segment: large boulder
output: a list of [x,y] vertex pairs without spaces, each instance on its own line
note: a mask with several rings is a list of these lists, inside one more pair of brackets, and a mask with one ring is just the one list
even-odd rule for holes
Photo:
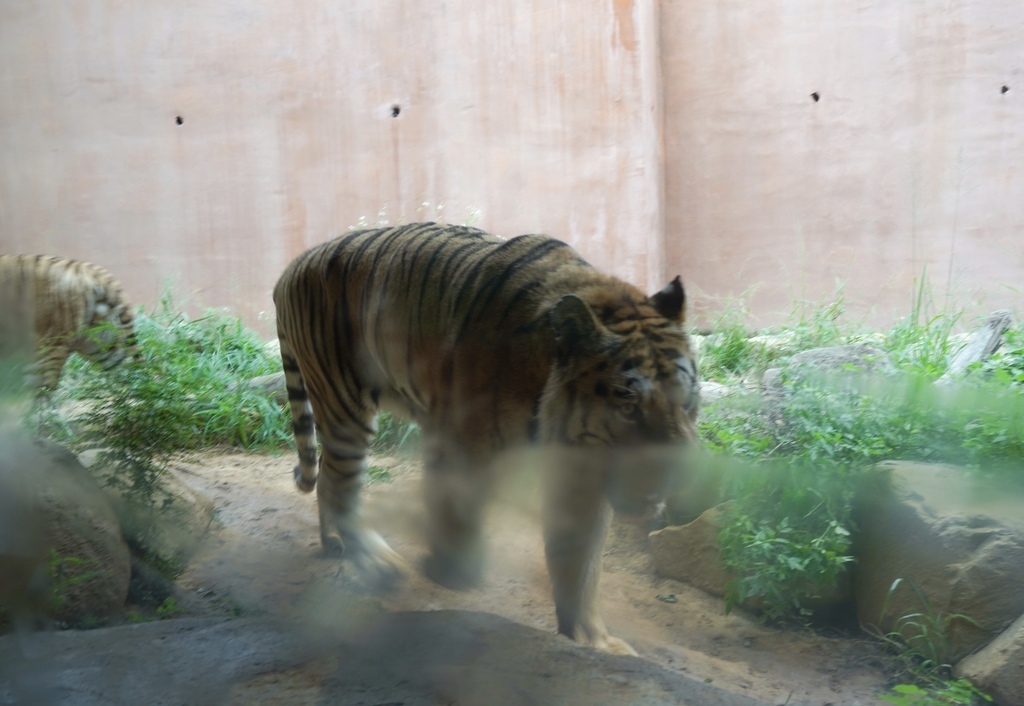
[[104,492],[71,451],[51,442],[36,441],[34,456],[30,461],[38,493],[37,499],[48,557],[50,580],[50,612],[55,619],[71,624],[80,624],[115,615],[123,608],[128,591],[131,574],[130,551],[121,533],[120,523]]
[[956,667],[956,674],[969,680],[991,696],[1002,706],[1024,706],[1024,614],[1002,634],[981,650],[961,661]]
[[656,571],[659,575],[685,582],[714,595],[724,596],[727,585],[733,578],[720,561],[720,548],[717,537],[721,530],[727,502],[707,510],[687,525],[671,526],[650,533],[648,539]]
[[[855,587],[858,617],[862,625],[886,633],[900,627],[900,617],[918,613],[946,631],[949,643],[940,651],[952,663],[987,643],[1024,612],[1024,516],[1020,513],[1021,497],[1009,494],[1004,486],[982,482],[960,468],[945,465],[899,462],[880,463],[856,501],[856,519],[859,531],[855,546],[858,561]],[[904,632],[905,639],[913,637],[909,627]]]
[[144,558],[163,571],[174,574],[186,565],[207,535],[215,513],[213,499],[185,483],[174,469],[168,469],[159,475],[152,489],[152,496],[143,502],[127,491],[127,484],[116,480],[131,477],[124,467],[105,461],[101,451],[90,450],[81,455],[81,460],[100,484],[118,515],[124,535],[144,553]]
[[47,550],[37,482],[42,465],[40,454],[12,423],[0,429],[0,627],[9,618],[29,620],[32,612],[46,607]]
[[370,616],[339,626],[328,620],[315,628],[304,628],[296,622],[254,618],[227,621],[188,619],[156,622],[95,630],[36,634],[21,642],[0,636],[0,704],[32,703],[88,705],[133,704],[191,705],[196,704],[316,704],[320,703],[491,706],[554,704],[561,706],[680,706],[768,706],[765,702],[727,692],[703,680],[672,672],[637,657],[604,654],[579,645],[559,635],[520,625],[493,615],[460,611],[436,611]]

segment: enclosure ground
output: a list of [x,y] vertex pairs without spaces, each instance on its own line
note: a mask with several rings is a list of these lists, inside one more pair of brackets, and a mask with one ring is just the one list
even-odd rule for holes
[[[186,481],[214,498],[218,519],[209,539],[178,582],[186,615],[205,615],[229,612],[298,618],[341,619],[367,603],[394,611],[468,610],[492,613],[541,630],[554,630],[554,614],[536,514],[524,505],[498,504],[488,522],[489,565],[481,588],[456,593],[431,583],[417,570],[425,553],[419,468],[395,459],[376,459],[371,464],[388,470],[390,481],[370,484],[364,495],[369,520],[413,568],[391,595],[381,598],[363,593],[336,559],[325,558],[320,551],[315,496],[299,494],[292,482],[293,457],[213,452],[179,467]],[[769,703],[855,705],[876,703],[886,681],[884,659],[875,643],[849,636],[829,637],[809,631],[767,628],[745,613],[724,614],[724,601],[679,582],[654,576],[641,528],[616,520],[606,549],[600,589],[602,612],[611,632],[629,641],[642,657],[663,667]]]

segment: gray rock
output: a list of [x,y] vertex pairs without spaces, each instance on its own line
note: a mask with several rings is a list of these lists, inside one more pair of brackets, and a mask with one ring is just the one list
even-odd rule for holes
[[54,443],[39,441],[36,445],[38,467],[34,469],[40,487],[39,500],[47,547],[51,548],[55,565],[50,567],[51,586],[54,596],[53,614],[57,619],[71,623],[114,615],[122,609],[126,598],[131,574],[129,549],[123,537],[117,516],[104,492],[71,452]]
[[700,381],[700,395],[702,405],[713,403],[724,397],[732,393],[732,389],[726,385],[712,381]]
[[790,358],[789,367],[799,367],[813,369],[820,371],[844,373],[853,372],[867,374],[894,374],[896,370],[886,353],[877,347],[867,343],[858,343],[849,345],[811,349],[796,354]]
[[765,415],[770,422],[778,426],[785,425],[785,410],[790,397],[784,380],[814,376],[821,376],[836,384],[848,385],[851,380],[856,384],[863,378],[894,375],[897,371],[894,365],[885,352],[869,343],[859,343],[848,345],[807,350],[793,355],[785,366],[767,369],[761,379],[761,392]]
[[969,680],[991,696],[1002,706],[1024,706],[1024,614],[1002,634],[978,652],[964,659],[956,666],[955,673]]
[[0,638],[0,705],[31,701],[81,706],[114,704],[195,705],[267,703],[288,704],[342,703],[352,706],[392,703],[419,706],[456,703],[460,706],[518,706],[522,705],[607,706],[759,706],[760,702],[666,670],[638,658],[601,654],[565,639],[487,614],[458,611],[438,611],[366,617],[342,626],[322,625],[316,629],[258,618],[229,621],[177,620],[82,632],[38,634],[26,639]]
[[[855,590],[860,624],[887,632],[895,628],[900,617],[922,611],[935,617],[964,615],[983,625],[983,630],[964,620],[949,618],[946,657],[952,663],[984,645],[1024,612],[1024,518],[1020,514],[1021,497],[1008,493],[1006,488],[973,479],[965,470],[950,466],[888,461],[878,466],[876,475],[857,499],[857,522],[860,532],[856,542],[858,561]],[[895,590],[889,591],[897,578],[904,579]],[[914,588],[919,590],[928,604],[923,605]]]
[[287,391],[285,383],[284,373],[280,372],[254,378],[250,379],[247,384],[251,388],[259,392],[273,397],[275,401],[282,405],[288,403]]
[[783,369],[797,375],[816,374],[845,376],[854,375],[890,375],[896,373],[896,369],[886,353],[877,347],[867,343],[859,343],[842,346],[829,347],[806,350],[792,356],[785,366],[766,370],[762,379],[762,386],[767,396],[781,396],[782,376]]

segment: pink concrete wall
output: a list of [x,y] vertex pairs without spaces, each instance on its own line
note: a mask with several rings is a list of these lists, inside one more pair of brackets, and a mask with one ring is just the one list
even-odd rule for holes
[[700,266],[691,284],[707,293],[703,305],[713,308],[751,288],[750,307],[763,323],[784,318],[795,298],[829,298],[840,279],[852,314],[875,309],[874,321],[885,320],[896,307],[907,314],[914,280],[926,269],[940,304],[951,289],[954,300],[980,311],[1006,306],[1020,309],[1024,280],[1024,6],[1017,0],[922,0],[915,2],[846,2],[803,0],[776,2],[668,0],[662,4],[662,54],[665,85],[666,196],[666,245],[669,267],[692,261]]
[[269,292],[284,264],[302,249],[359,223],[440,218],[476,224],[503,234],[544,231],[573,242],[593,263],[650,289],[680,272],[699,309],[711,312],[744,291],[760,324],[782,319],[795,298],[825,299],[842,279],[850,309],[883,319],[895,309],[907,310],[914,277],[925,269],[940,295],[951,285],[964,304],[1018,307],[1024,260],[1024,6],[1013,0],[923,0],[913,3],[699,0],[483,1],[352,0],[348,2],[48,0],[0,2],[0,251],[48,251],[100,261],[120,276],[135,301],[152,304],[167,278],[197,306],[231,306],[252,321],[271,308]]
[[270,290],[286,263],[303,249],[383,212],[390,223],[434,218],[473,223],[506,235],[540,230],[576,244],[591,261],[643,286],[654,285],[661,268],[662,231],[659,86],[655,0],[610,0],[594,3],[368,0],[343,2],[174,1],[55,0],[0,4],[0,234],[3,251],[48,251],[100,261],[117,274],[136,301],[153,302],[165,277],[199,306],[233,306],[251,320],[271,307]]

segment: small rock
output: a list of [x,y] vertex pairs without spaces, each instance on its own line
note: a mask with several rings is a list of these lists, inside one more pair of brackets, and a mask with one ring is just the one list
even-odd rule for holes
[[954,669],[957,675],[968,679],[978,687],[993,697],[1000,706],[1024,706],[1024,614],[1004,632],[984,648],[961,661]]

